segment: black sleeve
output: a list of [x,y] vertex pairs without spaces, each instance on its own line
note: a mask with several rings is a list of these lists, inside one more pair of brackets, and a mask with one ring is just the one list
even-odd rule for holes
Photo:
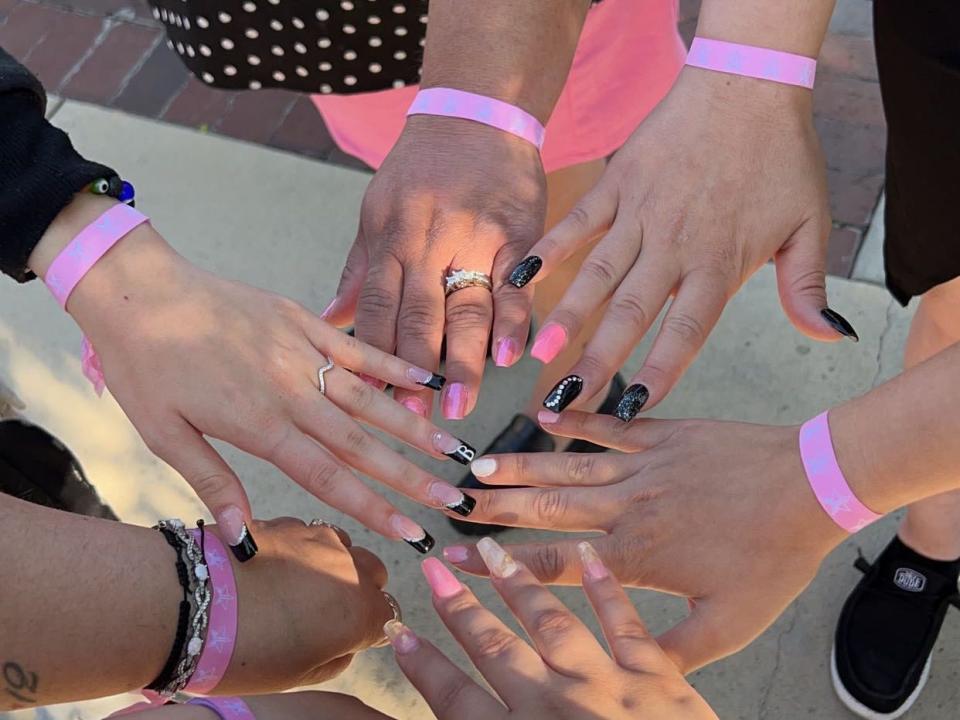
[[36,77],[0,47],[0,271],[22,282],[35,278],[26,265],[28,257],[52,221],[71,201],[73,196],[95,180],[116,175],[110,168],[86,160],[75,151],[66,133],[52,126],[44,117],[46,98],[44,90]]

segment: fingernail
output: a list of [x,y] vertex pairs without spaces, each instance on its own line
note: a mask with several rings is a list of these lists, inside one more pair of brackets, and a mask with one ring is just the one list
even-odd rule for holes
[[567,332],[564,327],[556,323],[547,323],[540,331],[535,340],[530,353],[532,357],[541,361],[546,364],[554,360],[564,347],[567,341]]
[[515,361],[517,354],[517,343],[511,338],[505,337],[498,340],[495,347],[494,362],[497,367],[508,367]]
[[470,515],[475,507],[476,503],[475,499],[462,493],[460,490],[444,482],[434,482],[429,489],[429,495],[439,504],[448,509],[460,515],[465,517]]
[[463,588],[462,584],[442,562],[436,558],[428,558],[422,562],[422,570],[433,593],[439,598],[443,599],[451,597],[459,593]]
[[390,523],[396,533],[406,542],[412,547],[424,555],[433,548],[435,541],[422,527],[412,520],[404,516],[397,514],[393,514],[390,519]]
[[582,541],[577,545],[584,571],[587,577],[593,580],[601,580],[609,576],[609,572],[590,542]]
[[384,626],[383,630],[395,652],[400,655],[406,655],[418,649],[420,645],[419,640],[413,632],[399,621],[391,619]]
[[476,456],[476,450],[469,444],[453,436],[445,431],[439,430],[433,434],[433,445],[438,451],[463,465],[468,465]]
[[497,460],[490,458],[481,458],[471,462],[471,470],[475,477],[487,477],[493,474],[497,468]]
[[324,320],[333,313],[339,301],[339,297],[334,297],[331,301],[322,312],[320,316]]
[[520,568],[513,559],[498,543],[491,538],[485,537],[477,543],[477,548],[484,562],[492,576],[499,578],[507,578],[515,574]]
[[830,308],[825,308],[820,311],[825,321],[835,330],[840,334],[851,339],[855,342],[859,342],[859,336],[851,324],[841,315]]
[[407,370],[407,376],[414,382],[425,387],[438,391],[442,389],[446,380],[444,376],[437,374],[425,369],[417,367],[412,367]]
[[466,561],[469,556],[468,548],[464,546],[448,546],[443,549],[444,558],[449,562],[454,563],[461,563]]
[[250,560],[258,553],[258,547],[245,522],[242,511],[234,506],[227,506],[216,515],[217,524],[221,527],[227,543],[237,560],[242,563]]
[[537,418],[541,425],[548,424],[554,424],[559,421],[560,417],[558,413],[547,410],[542,410],[538,412]]
[[649,392],[646,386],[640,383],[636,383],[629,386],[622,395],[614,412],[615,416],[623,421],[627,422],[631,421],[644,406],[649,398]]
[[420,398],[414,397],[409,397],[402,400],[401,404],[408,410],[422,417],[428,417],[428,410],[426,405]]
[[508,278],[508,282],[518,288],[522,288],[532,280],[542,267],[542,259],[538,256],[528,256],[519,263],[513,270]]
[[465,415],[466,411],[468,395],[466,386],[462,383],[453,383],[445,388],[442,402],[443,414],[446,419],[453,420],[463,419]]
[[583,388],[583,381],[581,377],[576,375],[569,375],[558,382],[546,397],[543,402],[544,407],[550,411],[559,412],[563,411],[570,403],[578,397]]
[[382,390],[386,387],[386,383],[382,380],[363,373],[358,373],[357,376],[364,382],[372,386],[378,390]]

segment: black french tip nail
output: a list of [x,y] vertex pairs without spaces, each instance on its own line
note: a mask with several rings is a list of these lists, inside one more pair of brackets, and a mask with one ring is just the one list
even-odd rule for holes
[[448,457],[463,465],[468,465],[476,458],[477,450],[463,440],[458,439],[459,445],[455,450],[444,454]]
[[561,412],[575,399],[579,396],[583,388],[583,381],[581,377],[576,375],[569,375],[558,382],[546,397],[543,402],[543,406],[548,410],[555,412]]
[[423,537],[415,540],[404,538],[404,542],[405,542],[422,554],[427,554],[435,546],[435,540],[428,532],[424,531]]
[[469,495],[464,494],[459,502],[447,505],[446,508],[464,517],[469,516],[473,511],[477,501]]
[[613,414],[621,420],[627,422],[631,421],[643,407],[649,398],[649,391],[645,385],[637,383],[630,386],[623,393]]
[[842,335],[849,338],[855,342],[859,342],[859,336],[851,324],[841,315],[830,308],[825,308],[821,310],[821,315],[832,328]]
[[532,280],[542,267],[542,259],[538,256],[528,256],[517,265],[511,273],[508,279],[508,282],[518,288],[522,288]]
[[435,373],[433,373],[428,381],[420,383],[417,383],[423,386],[436,391],[440,391],[443,387],[447,379],[442,375]]
[[229,546],[231,551],[239,562],[243,563],[252,559],[258,552],[258,546],[244,522],[240,539],[237,544]]

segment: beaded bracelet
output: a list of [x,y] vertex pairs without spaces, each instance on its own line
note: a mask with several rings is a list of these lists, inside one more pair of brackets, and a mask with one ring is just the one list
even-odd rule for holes
[[191,608],[190,597],[190,583],[186,565],[181,554],[182,548],[178,538],[172,531],[166,528],[157,528],[175,552],[177,576],[183,592],[183,596],[179,606],[177,630],[171,650],[163,668],[157,676],[146,688],[158,692],[170,684],[173,679],[172,674],[181,656],[186,640]]
[[100,178],[92,182],[86,189],[91,193],[97,195],[104,195],[112,197],[126,204],[135,206],[135,190],[132,184],[123,180],[118,176],[115,175],[108,178]]

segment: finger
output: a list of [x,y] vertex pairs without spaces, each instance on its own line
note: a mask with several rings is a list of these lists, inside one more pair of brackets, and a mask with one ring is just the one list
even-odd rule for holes
[[801,225],[777,254],[775,258],[779,296],[783,309],[793,325],[802,333],[816,340],[829,342],[841,340],[846,336],[858,341],[856,333],[828,321],[822,313],[828,306],[825,282],[826,255],[830,226],[829,219],[811,218]]
[[432,538],[420,526],[398,512],[392,504],[369,488],[318,444],[295,428],[290,428],[283,442],[279,443],[269,459],[278,468],[320,500],[348,515],[372,530],[388,538],[404,540],[419,550],[426,545],[432,545]]
[[[443,289],[439,281],[440,271],[415,272],[411,270],[405,276],[402,302],[397,323],[397,356],[421,368],[433,370],[439,367],[440,350],[443,338],[445,321],[445,299]],[[401,385],[394,392],[394,398],[407,409],[423,417],[431,417],[434,397],[419,387],[409,388],[417,392],[410,392]],[[442,387],[442,383],[426,384],[436,390]],[[439,383],[443,376],[435,375]]]
[[397,662],[403,673],[424,698],[439,720],[496,720],[506,716],[503,706],[491,695],[456,666],[431,643],[418,637],[407,627],[399,622],[388,622],[385,629],[394,649]]
[[446,303],[446,371],[448,382],[441,395],[441,409],[444,417],[449,420],[463,419],[475,406],[485,363],[492,322],[492,299],[489,291],[481,287],[469,287],[449,294]]
[[488,537],[479,541],[477,548],[489,571],[493,585],[527,633],[544,662],[555,671],[565,675],[581,676],[584,671],[597,671],[609,664],[609,660],[590,631],[554,594],[547,590],[527,568],[513,559],[498,543]]
[[640,252],[640,230],[631,222],[622,220],[614,224],[609,233],[599,241],[593,251],[589,254],[569,287],[557,305],[546,318],[530,352],[533,357],[547,364],[557,357],[570,340],[578,337],[587,323],[621,284],[635,263]]
[[518,288],[506,279],[521,258],[521,254],[517,251],[526,246],[525,242],[514,242],[506,243],[498,253],[494,262],[492,276],[494,288],[493,295],[494,318],[493,322],[491,355],[497,367],[510,367],[521,358],[529,335],[531,314],[533,309],[533,288]]
[[400,306],[403,277],[403,269],[399,262],[390,256],[385,256],[369,268],[365,283],[359,294],[355,322],[355,333],[358,340],[389,353],[394,353],[396,342],[396,321]]
[[594,488],[559,487],[555,488],[529,488],[486,490],[471,490],[471,497],[477,502],[469,518],[470,522],[528,528],[555,530],[568,532],[606,530],[621,509],[625,499],[619,492],[611,491],[602,492]]
[[541,427],[552,434],[564,437],[587,440],[596,444],[626,453],[633,453],[645,451],[666,440],[676,429],[677,421],[645,419],[636,420],[631,423],[626,423],[614,416],[568,410],[561,413],[554,413],[545,410],[538,413],[538,420]]
[[350,250],[342,272],[335,297],[324,310],[321,317],[328,322],[337,327],[343,327],[350,324],[354,318],[361,290],[367,277],[368,265],[368,253],[363,235],[359,233]]
[[582,378],[582,388],[576,397],[582,402],[603,391],[616,371],[620,369],[636,345],[652,325],[676,284],[677,276],[674,261],[666,256],[658,256],[651,252],[641,252],[637,261],[611,299],[597,329],[580,358],[570,371],[570,375]]
[[548,671],[538,654],[512,631],[494,614],[485,608],[442,562],[435,558],[428,558],[422,565],[424,574],[431,588],[434,607],[443,622],[479,671],[509,707],[514,707],[525,698],[529,698],[537,684],[548,678]]
[[720,316],[730,296],[729,286],[723,277],[712,272],[703,271],[689,274],[683,279],[677,294],[664,318],[656,338],[639,371],[633,377],[615,413],[623,421],[631,421],[640,410],[652,408],[666,396],[699,353]]
[[360,577],[366,577],[376,587],[382,590],[388,583],[388,573],[387,569],[379,557],[364,548],[356,547],[348,549],[351,555]]
[[496,485],[538,487],[561,486],[601,486],[616,483],[632,472],[634,462],[630,456],[601,453],[550,453],[501,454],[484,456],[471,462],[471,470],[476,478],[480,478],[485,485]]
[[[507,546],[507,550],[516,561],[522,563],[542,582],[553,585],[579,585],[582,580],[582,570],[579,552],[577,548],[579,540],[543,543],[530,543]],[[488,575],[488,570],[475,546],[464,546],[458,545],[444,548],[444,557],[459,570],[475,575],[484,576]],[[607,537],[598,537],[590,541],[601,555],[608,554],[609,541]]]

